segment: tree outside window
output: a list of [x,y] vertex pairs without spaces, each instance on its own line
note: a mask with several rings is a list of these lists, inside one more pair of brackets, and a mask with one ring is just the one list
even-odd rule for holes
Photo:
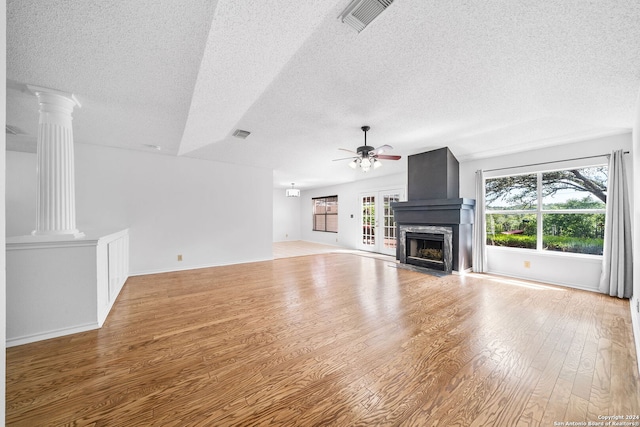
[[607,166],[594,166],[582,168],[491,178],[486,180],[487,245],[563,252],[602,255],[607,185]]

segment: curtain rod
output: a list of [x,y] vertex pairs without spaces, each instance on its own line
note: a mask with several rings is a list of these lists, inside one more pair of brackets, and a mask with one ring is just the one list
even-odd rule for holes
[[[595,155],[575,158],[560,160],[544,162],[529,164],[513,166],[483,170],[483,172],[488,172],[504,170],[509,169],[527,167],[534,166],[545,165],[553,163],[559,163],[569,161],[580,160],[601,157],[610,157],[610,154],[605,154],[601,155]],[[624,151],[623,154],[629,154],[629,151]]]

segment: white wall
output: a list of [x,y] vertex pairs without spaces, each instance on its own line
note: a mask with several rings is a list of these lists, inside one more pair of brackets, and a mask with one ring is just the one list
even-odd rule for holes
[[[5,232],[3,229],[0,233],[0,342],[6,342],[6,271],[5,248]],[[6,82],[6,1],[2,0],[0,7],[0,81]],[[4,347],[0,353],[0,377],[2,380],[0,386],[0,402],[5,402],[6,353]],[[4,83],[0,89],[0,99],[4,100],[0,108],[1,121],[6,125],[6,86]],[[3,167],[1,172],[4,172],[5,158],[6,135],[0,136],[0,163]],[[0,220],[4,222],[5,218],[5,201],[3,197],[0,203]],[[0,188],[1,194],[5,194],[5,172],[0,174]],[[1,405],[0,410],[0,425],[4,425],[5,417],[5,405]]]
[[[601,259],[595,257],[565,254],[556,254],[552,255],[526,250],[487,247],[487,261],[489,272],[527,279],[591,290],[597,290],[601,269]],[[483,170],[570,159],[581,157],[609,154],[614,149],[632,150],[631,133],[627,133],[573,143],[514,154],[460,163],[460,197],[475,198],[475,171],[479,169]],[[629,178],[628,182],[632,184],[632,157],[626,155],[625,159]],[[530,261],[530,266],[526,269],[524,261]]]
[[[130,228],[130,274],[141,274],[272,259],[272,170],[223,163],[80,144],[75,144],[77,224],[80,231],[95,229],[119,230],[125,228]],[[29,234],[35,227],[36,158],[34,154],[7,152],[7,235],[13,236]],[[183,261],[177,261],[177,254],[183,255]]]
[[286,197],[285,193],[285,189],[273,189],[273,242],[292,241],[301,240],[301,215],[300,211],[301,201],[301,197]]
[[[358,249],[357,245],[363,229],[359,226],[360,216],[360,205],[359,198],[360,194],[365,192],[401,188],[406,192],[407,178],[406,173],[375,177],[375,172],[370,172],[372,178],[361,180],[346,184],[307,190],[302,193],[301,200],[301,232],[302,240],[338,246],[353,249]],[[338,195],[339,210],[338,219],[338,233],[319,232],[313,231],[312,214],[312,198],[333,195]]]
[[633,294],[630,305],[630,309],[632,318],[636,348],[637,361],[640,372],[640,91],[638,97],[636,104],[636,111],[634,128],[633,133],[633,161],[634,183],[636,183],[634,190],[634,209],[632,227],[634,231],[633,247],[634,281]]

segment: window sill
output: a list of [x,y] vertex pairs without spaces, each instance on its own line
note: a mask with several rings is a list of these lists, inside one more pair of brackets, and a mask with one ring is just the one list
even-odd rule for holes
[[500,246],[486,245],[488,251],[509,252],[523,254],[529,254],[534,256],[547,257],[560,257],[576,259],[581,259],[594,262],[601,263],[603,258],[603,255],[597,255],[574,253],[555,251],[541,250]]

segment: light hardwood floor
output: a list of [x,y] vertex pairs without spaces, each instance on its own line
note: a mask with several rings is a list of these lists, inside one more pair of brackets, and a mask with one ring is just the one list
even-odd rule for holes
[[423,426],[553,426],[555,422],[598,421],[599,416],[640,414],[639,387],[628,302],[598,294],[495,277],[455,276],[438,277],[398,268],[394,263],[370,257],[332,253],[255,263],[129,278],[103,329],[7,349],[7,425],[181,426],[190,425],[316,425],[361,426],[394,425]]
[[285,241],[281,242],[277,242],[273,243],[273,258],[276,259],[300,256],[314,255],[323,253],[344,252],[348,252],[343,248],[336,246],[327,245],[304,241]]

